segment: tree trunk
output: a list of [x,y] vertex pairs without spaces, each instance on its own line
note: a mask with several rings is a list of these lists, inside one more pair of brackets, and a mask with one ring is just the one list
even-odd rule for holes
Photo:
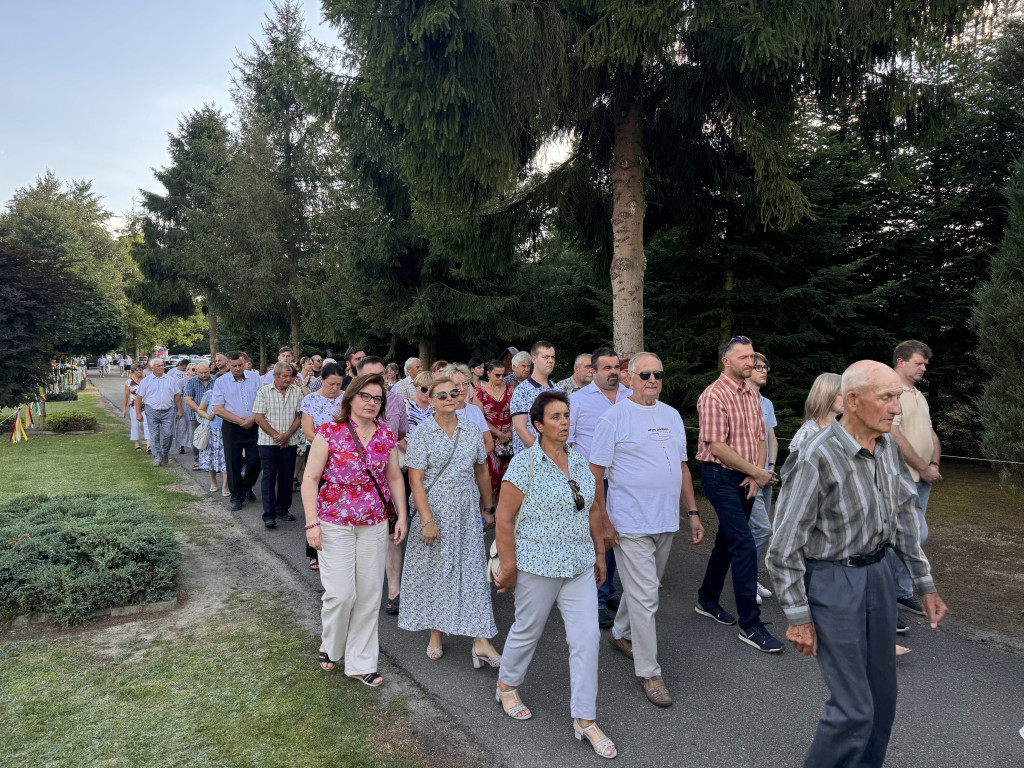
[[613,156],[611,174],[613,205],[612,216],[613,254],[610,270],[613,306],[613,336],[615,349],[622,356],[630,356],[644,349],[643,306],[644,273],[646,264],[643,240],[645,205],[643,185],[644,163],[642,125],[643,116],[640,100],[641,66],[635,65],[631,74],[626,75],[622,94],[615,107]]
[[295,301],[289,301],[290,343],[296,363],[301,359],[300,319]]
[[419,357],[423,370],[429,371],[430,366],[434,358],[434,340],[426,337],[420,337],[419,342]]
[[219,344],[218,333],[217,318],[214,312],[208,311],[207,316],[208,320],[210,355],[211,361],[219,352]]
[[[725,270],[723,286],[722,311],[720,325],[720,343],[724,343],[728,339],[733,337],[733,314],[732,310],[734,281],[734,274],[731,256],[725,255]],[[718,364],[720,370],[724,369],[724,364],[720,358]]]
[[257,372],[262,376],[266,369],[267,362],[266,359],[266,353],[267,339],[265,331],[261,331],[259,337],[259,369]]

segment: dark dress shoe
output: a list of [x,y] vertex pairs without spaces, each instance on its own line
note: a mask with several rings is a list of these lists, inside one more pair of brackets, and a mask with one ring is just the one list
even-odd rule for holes
[[399,613],[400,603],[400,595],[392,599],[387,599],[385,609],[386,614],[393,615]]
[[252,502],[256,501],[256,495],[251,489],[247,491],[245,499],[247,501]]
[[277,513],[277,519],[284,521],[295,521],[296,517],[289,512],[286,511]]
[[614,620],[608,608],[599,608],[598,615],[600,629],[608,629],[612,627],[614,623]]
[[230,501],[230,510],[235,511],[241,510],[243,505],[241,501],[235,500]]
[[276,528],[277,522],[276,518],[263,518],[264,526],[269,529]]

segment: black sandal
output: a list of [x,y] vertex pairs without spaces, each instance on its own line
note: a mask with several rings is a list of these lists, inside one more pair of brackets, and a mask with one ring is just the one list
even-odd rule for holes
[[[326,651],[318,651],[318,660],[320,664],[322,669],[327,672],[331,671],[337,663],[336,661],[330,659]],[[330,664],[333,665],[329,668],[322,666],[325,664]]]
[[374,672],[359,676],[355,676],[364,684],[371,687],[378,687],[383,683],[383,679],[379,672]]
[[309,566],[310,570],[317,571],[319,570],[319,564],[318,559],[315,558],[310,560]]

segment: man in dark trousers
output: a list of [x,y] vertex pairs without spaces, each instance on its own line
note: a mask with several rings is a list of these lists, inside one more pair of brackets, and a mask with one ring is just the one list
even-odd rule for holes
[[[214,384],[211,400],[216,415],[223,418],[222,434],[232,509],[239,510],[246,500],[255,501],[255,495],[252,490],[260,475],[260,459],[258,451],[258,439],[259,429],[255,422],[252,411],[256,395],[262,385],[258,373],[245,370],[245,358],[242,352],[235,351],[228,353],[229,374],[218,377]],[[242,477],[243,466],[245,470],[244,481]]]
[[876,361],[861,361],[849,367],[842,376],[843,417],[809,439],[784,467],[782,491],[776,506],[776,528],[765,559],[788,621],[787,637],[803,655],[816,655],[831,695],[804,764],[806,768],[857,766],[866,768],[883,765],[896,711],[897,686],[895,656],[897,608],[893,567],[886,555],[891,548],[904,563],[922,596],[923,611],[934,629],[948,610],[936,592],[920,542],[917,489],[890,432],[894,418],[900,414],[901,381],[893,370]]

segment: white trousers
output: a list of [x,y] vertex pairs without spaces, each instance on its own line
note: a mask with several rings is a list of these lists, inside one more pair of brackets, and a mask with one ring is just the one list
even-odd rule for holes
[[344,674],[352,676],[376,672],[379,652],[378,637],[378,619],[383,583],[388,527],[386,522],[372,526],[345,526],[328,523],[321,523],[322,550],[319,554],[319,571],[324,593],[322,599],[322,639],[328,658],[344,664]]
[[616,636],[630,639],[632,643],[635,675],[645,678],[662,675],[657,659],[657,641],[655,617],[659,606],[659,585],[671,551],[674,533],[664,533],[643,535],[618,533],[619,543],[615,550],[617,569],[623,588],[623,593],[613,627]]
[[596,701],[598,689],[598,661],[600,634],[598,623],[597,588],[592,569],[572,578],[550,578],[519,571],[515,591],[515,619],[502,650],[500,681],[515,688],[522,684],[552,608],[557,603],[564,622],[570,655],[571,714],[573,718],[596,720]]

